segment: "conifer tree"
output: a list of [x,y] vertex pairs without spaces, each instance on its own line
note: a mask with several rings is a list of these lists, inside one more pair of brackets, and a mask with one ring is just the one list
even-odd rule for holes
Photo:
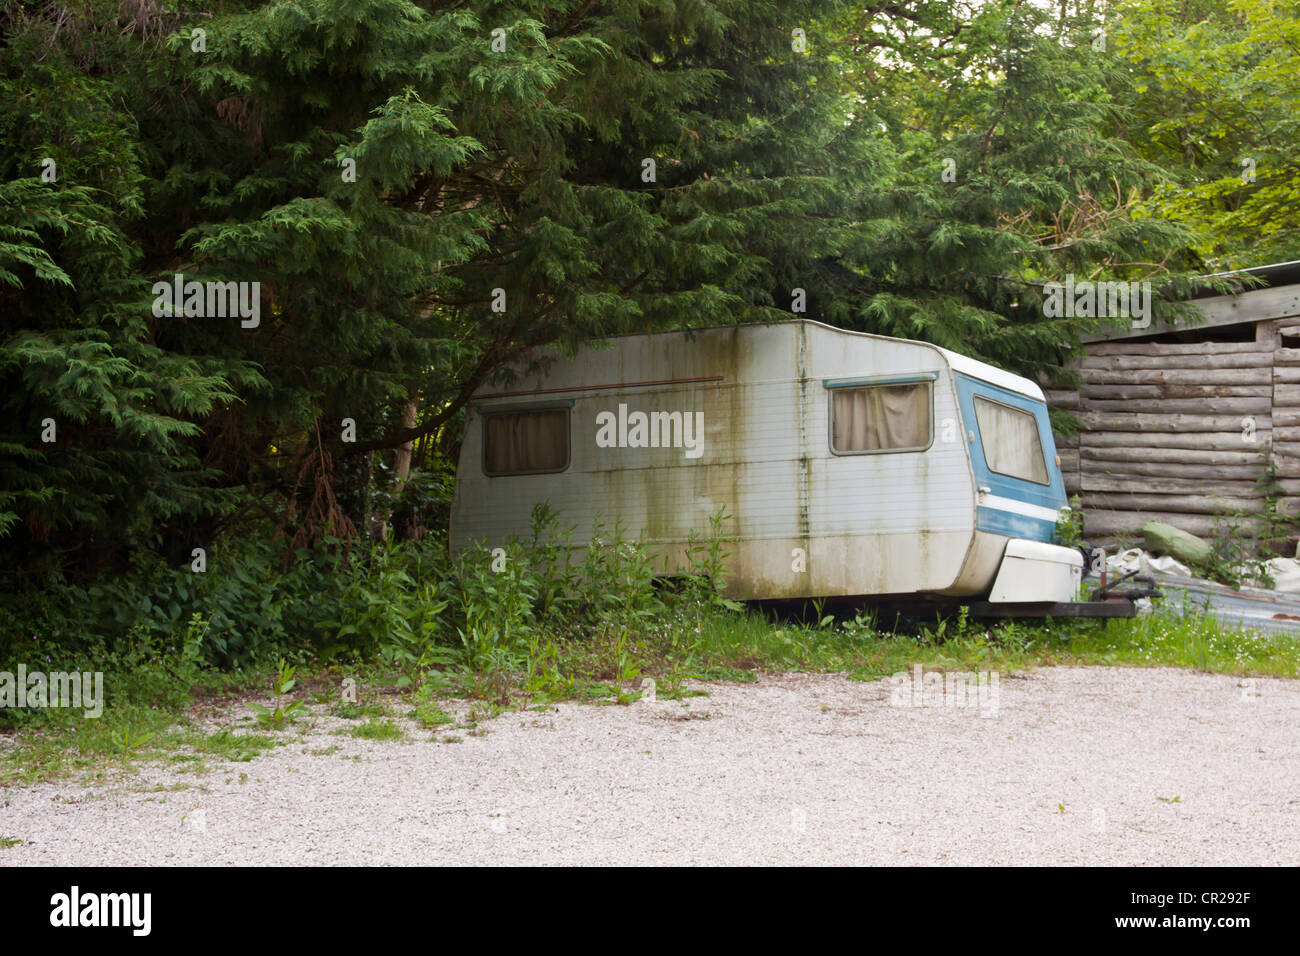
[[[825,317],[835,325],[926,340],[1025,374],[1057,375],[1084,330],[1108,324],[1098,318],[1047,318],[1042,307],[1043,285],[1074,273],[1079,279],[1152,280],[1174,296],[1190,287],[1189,233],[1177,223],[1153,217],[1139,209],[1142,200],[1167,176],[1114,134],[1117,92],[1126,91],[1127,73],[1107,41],[1103,23],[1089,16],[1021,4],[984,5],[969,20],[958,16],[965,4],[933,3],[901,13],[893,4],[853,15],[841,23],[845,82],[858,101],[856,121],[875,125],[889,155],[873,188],[850,190],[855,198],[832,287],[824,289]],[[1166,315],[1186,312],[1173,303],[1156,302]]]

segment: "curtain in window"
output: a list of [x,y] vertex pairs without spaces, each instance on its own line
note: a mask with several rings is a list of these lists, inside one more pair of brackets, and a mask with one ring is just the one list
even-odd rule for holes
[[1009,476],[1042,484],[1049,484],[1049,478],[1040,441],[1037,420],[1027,412],[989,401],[976,396],[974,402],[986,463],[991,471]]
[[833,449],[839,452],[867,451],[926,447],[930,440],[930,383],[908,383],[906,384],[833,389]]
[[567,464],[569,453],[569,410],[564,408],[485,414],[484,419],[484,471],[491,475],[498,475],[563,470]]

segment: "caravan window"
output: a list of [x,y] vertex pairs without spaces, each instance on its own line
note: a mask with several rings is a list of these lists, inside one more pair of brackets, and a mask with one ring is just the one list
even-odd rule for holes
[[1040,440],[1037,420],[1032,414],[976,395],[974,399],[974,406],[987,466],[992,472],[1045,485],[1049,484],[1049,477]]
[[877,452],[922,450],[930,446],[932,433],[930,381],[831,388],[831,448],[835,454],[856,454]]
[[570,456],[570,410],[567,405],[562,407],[483,412],[483,471],[488,476],[520,475],[559,472],[567,469]]

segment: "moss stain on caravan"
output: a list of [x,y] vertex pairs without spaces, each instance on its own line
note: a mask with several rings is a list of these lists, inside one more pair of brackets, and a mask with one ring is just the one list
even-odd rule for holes
[[796,596],[812,593],[811,583],[819,570],[813,566],[811,543],[812,528],[811,523],[812,445],[809,430],[809,419],[812,413],[811,394],[812,384],[807,365],[809,354],[806,325],[797,326],[796,350],[798,447],[799,453],[797,473],[797,525],[798,547],[802,548],[807,561],[807,569],[800,578],[791,581],[786,587],[787,595]]
[[[723,534],[733,534],[738,541],[743,540],[747,531],[740,490],[750,482],[751,468],[736,451],[748,447],[751,430],[756,424],[750,420],[751,405],[749,389],[741,371],[749,366],[752,356],[745,351],[748,346],[738,329],[732,329],[721,341],[721,348],[708,356],[705,374],[722,376],[722,381],[711,388],[710,394],[716,408],[717,420],[727,433],[726,441],[733,463],[725,468],[725,475],[716,487],[710,481],[709,496],[710,515],[723,507],[731,518],[729,527],[718,529]],[[728,589],[733,591],[741,581],[752,581],[753,573],[741,548],[734,545],[724,549],[730,552],[724,563]],[[724,470],[714,467],[716,473]]]

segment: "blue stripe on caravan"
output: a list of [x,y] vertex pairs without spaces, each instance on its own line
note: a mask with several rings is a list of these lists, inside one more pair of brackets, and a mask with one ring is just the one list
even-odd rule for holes
[[[985,465],[981,468],[980,483],[994,495],[1043,507],[1060,508],[1059,496],[1051,485],[1043,486],[1024,480],[1016,479],[991,471]],[[1054,461],[1048,461],[1047,465],[1050,476],[1055,468]],[[981,445],[980,454],[984,451]]]
[[976,524],[977,530],[995,534],[1043,542],[1051,542],[1055,531],[1055,522],[1049,520],[1002,510],[980,505],[977,509]]

